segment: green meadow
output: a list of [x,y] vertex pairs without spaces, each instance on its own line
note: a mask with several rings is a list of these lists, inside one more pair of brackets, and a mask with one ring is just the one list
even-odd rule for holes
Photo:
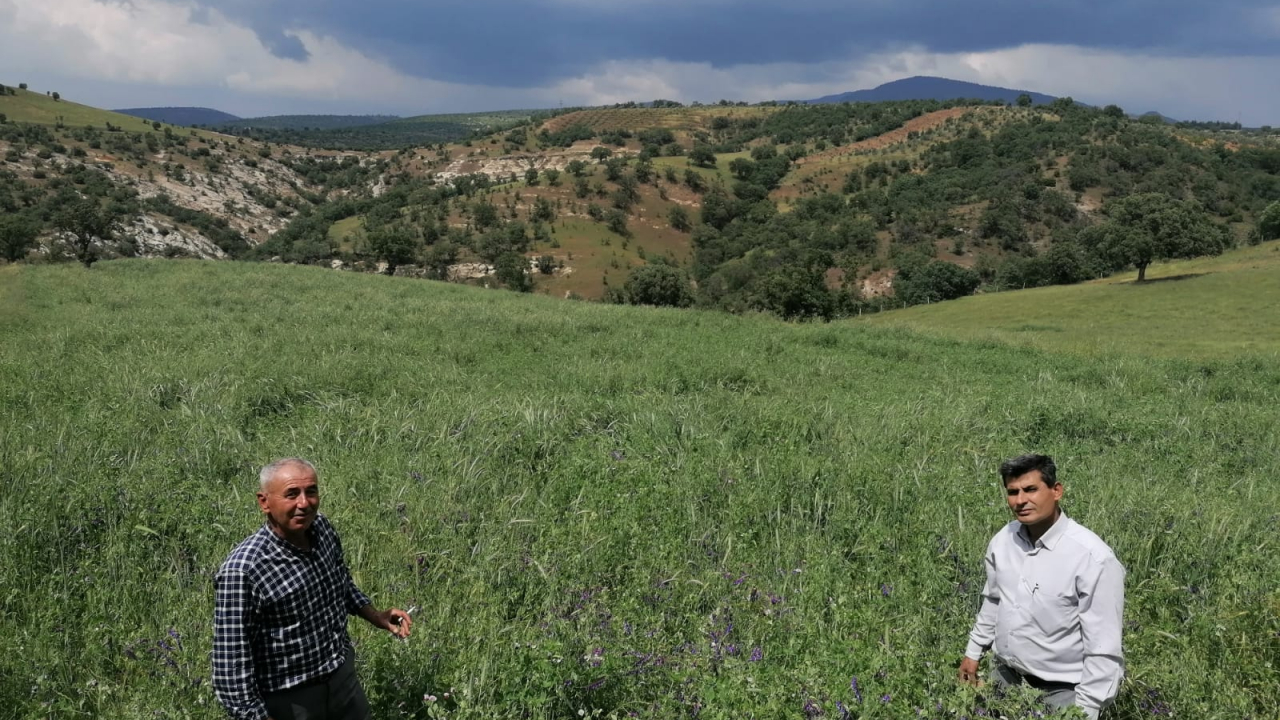
[[1096,354],[1133,353],[1174,358],[1228,358],[1260,355],[1274,359],[1280,356],[1280,324],[1273,309],[1280,306],[1280,241],[1232,250],[1218,257],[1160,263],[1150,267],[1147,282],[1136,284],[1136,271],[1076,286],[1057,286],[973,296],[943,303],[913,307],[861,318],[868,325],[905,327],[959,339],[991,340],[1043,348],[1052,351]]
[[[1056,456],[1066,488],[1066,511],[1108,540],[1128,570],[1125,639],[1128,675],[1110,720],[1280,718],[1280,625],[1277,398],[1280,366],[1274,356],[1223,349],[1192,360],[1135,352],[1085,354],[856,323],[790,325],[765,317],[599,305],[415,280],[269,264],[122,260],[94,265],[0,267],[0,707],[12,718],[222,718],[209,685],[213,572],[231,547],[258,526],[256,467],[280,455],[308,456],[321,470],[322,508],[340,531],[355,580],[381,606],[417,607],[413,637],[403,643],[352,620],[364,683],[378,718],[938,718],[1035,716],[1022,697],[997,700],[953,681],[982,585],[981,554],[990,536],[1009,519],[994,469],[1003,458],[1034,449]],[[1214,275],[1174,282],[1075,288],[1082,294],[1192,287]],[[1054,334],[1065,347],[1108,333],[1156,332],[1120,325]],[[1164,336],[1219,333],[1188,309]],[[1259,298],[1257,323],[1275,304]]]
[[[154,130],[152,123],[140,118],[80,104],[64,98],[55,101],[51,96],[32,91],[15,88],[15,95],[0,95],[0,113],[4,114],[9,122],[22,122],[43,125],[60,125],[72,127],[97,127],[104,128],[109,124],[127,132],[150,132]],[[183,131],[206,137],[221,137],[208,131],[183,129]]]

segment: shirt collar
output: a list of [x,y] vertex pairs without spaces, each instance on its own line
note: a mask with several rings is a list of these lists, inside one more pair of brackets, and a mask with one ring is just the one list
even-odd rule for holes
[[1019,527],[1018,532],[1022,540],[1032,547],[1039,545],[1047,549],[1052,551],[1067,529],[1068,524],[1072,522],[1064,512],[1060,511],[1058,519],[1054,523],[1035,544],[1031,542],[1025,526]]
[[276,533],[271,527],[269,522],[264,522],[260,532],[264,534],[272,545],[281,550],[305,557],[311,555],[314,551],[316,546],[317,538],[315,523],[313,522],[306,532],[308,538],[311,542],[311,550],[304,550],[287,541]]

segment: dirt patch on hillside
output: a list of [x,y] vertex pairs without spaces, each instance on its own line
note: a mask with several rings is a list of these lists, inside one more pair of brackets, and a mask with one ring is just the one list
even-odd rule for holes
[[896,274],[896,269],[889,268],[874,272],[863,279],[859,288],[862,297],[869,299],[871,298],[889,296],[893,294],[893,280]]
[[912,133],[925,132],[941,126],[949,120],[974,112],[976,108],[968,107],[956,107],[925,114],[910,120],[900,127],[875,137],[810,155],[800,159],[796,164],[800,166],[830,161],[853,154],[880,149],[907,141]]

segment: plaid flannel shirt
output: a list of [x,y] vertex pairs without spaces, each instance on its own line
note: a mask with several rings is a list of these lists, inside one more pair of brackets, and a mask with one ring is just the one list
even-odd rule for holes
[[344,562],[340,540],[325,516],[318,514],[308,532],[312,549],[305,552],[279,537],[266,525],[238,545],[227,557],[215,577],[216,594],[214,620],[213,685],[218,699],[236,720],[263,720],[268,717],[263,695],[290,688],[331,673],[343,663],[350,645],[345,618],[371,602],[355,585]]

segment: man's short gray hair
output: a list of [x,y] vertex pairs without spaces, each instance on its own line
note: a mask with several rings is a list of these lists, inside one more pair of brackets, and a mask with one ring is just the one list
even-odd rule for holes
[[277,473],[286,467],[299,466],[307,469],[316,475],[316,470],[313,464],[307,460],[299,457],[289,457],[276,460],[263,467],[260,471],[259,475],[260,489],[265,491],[267,486]]

